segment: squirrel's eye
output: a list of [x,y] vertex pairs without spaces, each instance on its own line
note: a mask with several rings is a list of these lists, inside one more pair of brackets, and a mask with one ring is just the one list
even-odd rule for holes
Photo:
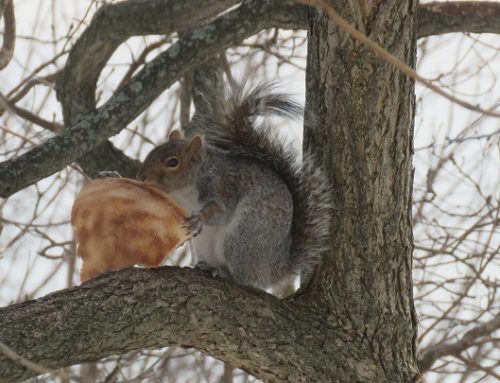
[[177,167],[177,166],[179,163],[178,159],[174,157],[169,157],[165,162],[168,167]]

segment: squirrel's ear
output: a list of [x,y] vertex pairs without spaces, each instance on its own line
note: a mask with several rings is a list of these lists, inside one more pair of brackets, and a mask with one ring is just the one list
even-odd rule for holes
[[173,130],[170,134],[168,139],[169,143],[171,141],[176,141],[180,139],[181,139],[181,134],[179,130]]
[[194,160],[201,160],[202,154],[202,140],[201,136],[197,135],[195,135],[191,140],[187,146],[187,151],[190,155],[190,157]]

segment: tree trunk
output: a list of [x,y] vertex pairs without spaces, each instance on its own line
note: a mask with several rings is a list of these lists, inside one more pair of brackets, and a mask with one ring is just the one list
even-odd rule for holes
[[[313,279],[311,289],[302,299],[316,302],[317,310],[326,310],[330,321],[353,330],[374,364],[357,366],[375,379],[382,377],[391,382],[410,381],[416,370],[416,317],[413,304],[411,270],[412,233],[411,216],[412,166],[412,134],[414,115],[414,83],[341,30],[325,15],[313,10],[310,14],[306,89],[306,125],[304,149],[319,156],[332,180],[334,207],[331,253],[326,255],[324,263]],[[335,1],[334,7],[342,16],[375,41],[403,61],[414,67],[416,42],[415,32],[416,0],[361,1]]]
[[[25,357],[52,369],[144,348],[155,348],[171,345],[195,348],[251,373],[262,380],[271,382],[411,382],[416,374],[416,319],[413,304],[411,276],[411,249],[412,131],[414,107],[414,83],[341,31],[324,15],[311,11],[309,15],[309,43],[306,94],[305,152],[313,152],[321,161],[333,183],[334,209],[331,249],[308,287],[296,298],[279,300],[262,292],[231,285],[193,270],[170,268],[151,270],[130,269],[104,275],[81,286],[55,293],[40,299],[0,309],[0,339]],[[415,42],[416,0],[336,0],[335,9],[362,31],[402,60],[415,66]],[[0,354],[0,381],[9,382],[35,374]],[[246,24],[235,18],[238,32]],[[269,13],[262,7],[260,21]],[[248,25],[250,11],[243,10]],[[148,80],[141,92],[154,82]],[[210,47],[207,57],[216,50]]]

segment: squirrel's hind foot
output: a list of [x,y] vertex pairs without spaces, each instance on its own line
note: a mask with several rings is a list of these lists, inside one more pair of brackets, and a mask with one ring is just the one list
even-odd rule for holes
[[211,276],[215,278],[215,277],[219,277],[225,280],[231,281],[235,281],[234,280],[226,267],[219,267],[219,268],[211,266],[211,265],[204,261],[200,261],[195,265],[195,269],[196,269],[210,273]]
[[195,269],[197,269],[203,271],[209,272],[212,274],[215,272],[216,268],[215,268],[204,261],[200,261],[195,265]]

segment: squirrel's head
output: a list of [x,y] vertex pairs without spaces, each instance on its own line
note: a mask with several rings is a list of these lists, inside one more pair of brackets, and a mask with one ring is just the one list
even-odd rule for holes
[[147,182],[154,183],[168,191],[180,189],[192,185],[196,179],[197,173],[204,156],[204,150],[201,136],[197,135],[189,139],[185,139],[181,138],[180,132],[176,130],[171,133],[169,137],[168,142],[157,147],[150,152],[146,158],[141,169],[138,174],[138,179]]

